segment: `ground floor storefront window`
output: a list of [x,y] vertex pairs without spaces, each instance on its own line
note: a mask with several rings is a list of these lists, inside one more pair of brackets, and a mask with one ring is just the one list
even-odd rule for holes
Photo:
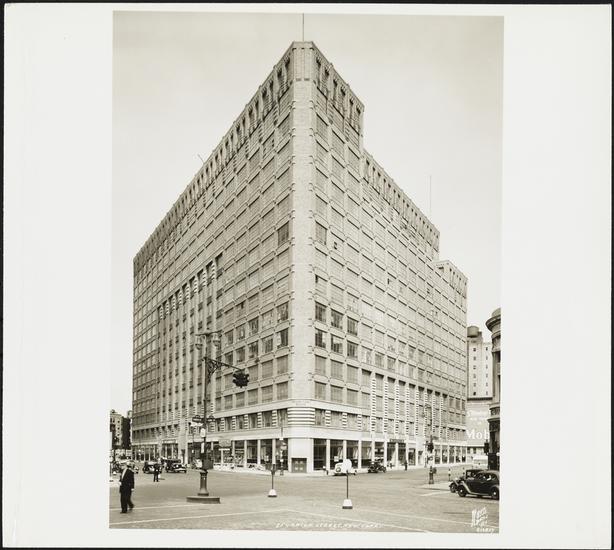
[[406,458],[405,452],[406,448],[406,444],[404,443],[399,443],[398,446],[398,465],[402,467],[404,467]]
[[387,443],[386,453],[387,461],[387,467],[390,468],[394,467],[396,464],[396,452],[395,443]]
[[361,459],[363,468],[368,466],[372,460],[372,449],[370,441],[361,441]]
[[330,440],[330,456],[329,469],[334,469],[335,464],[343,460],[343,440]]
[[351,460],[353,466],[355,469],[358,465],[358,460],[359,452],[358,441],[347,441],[346,448],[346,457]]
[[384,443],[382,442],[377,442],[376,440],[375,445],[375,455],[374,460],[378,461],[381,460],[383,461],[384,457]]
[[408,450],[408,465],[413,466],[417,465],[416,464],[416,450],[411,448],[409,449]]
[[326,455],[326,440],[322,439],[314,439],[313,450],[313,466],[314,470],[321,470],[325,467]]
[[272,461],[272,440],[270,439],[260,440],[260,463],[271,466]]
[[243,442],[236,442],[235,445],[233,459],[235,467],[242,467],[244,463],[244,459],[245,455],[244,451]]
[[247,464],[257,464],[257,440],[247,440],[247,454],[246,458]]

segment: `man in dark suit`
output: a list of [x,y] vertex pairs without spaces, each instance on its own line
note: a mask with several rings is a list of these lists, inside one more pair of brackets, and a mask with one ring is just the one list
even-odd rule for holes
[[121,513],[127,513],[129,507],[131,511],[134,507],[131,498],[131,494],[134,487],[134,474],[131,469],[131,467],[124,463],[122,466],[122,471],[120,475],[120,487],[119,489],[120,493]]

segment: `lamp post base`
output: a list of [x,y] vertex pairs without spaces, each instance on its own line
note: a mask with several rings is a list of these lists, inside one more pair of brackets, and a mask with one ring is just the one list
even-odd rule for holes
[[210,496],[197,495],[195,496],[190,496],[186,497],[186,502],[196,502],[206,504],[220,504],[220,497]]
[[353,509],[352,501],[349,499],[344,499],[342,507],[342,509]]
[[186,497],[187,502],[213,503],[220,503],[220,497],[210,496],[207,487],[207,480],[208,470],[200,470],[200,487],[197,495],[193,496]]
[[277,494],[275,489],[271,489],[268,494],[268,497],[277,497]]

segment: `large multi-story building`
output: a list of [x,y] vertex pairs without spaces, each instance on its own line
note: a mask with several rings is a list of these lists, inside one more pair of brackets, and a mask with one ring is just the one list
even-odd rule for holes
[[479,399],[492,397],[492,347],[490,342],[485,342],[483,338],[482,333],[476,326],[469,326],[467,329],[467,355],[468,369],[467,392],[468,398],[477,398]]
[[466,348],[466,278],[451,262],[438,259],[439,232],[363,147],[363,104],[312,42],[293,42],[202,167],[134,259],[133,446],[153,455],[199,457],[201,439],[190,432],[190,417],[203,413],[202,365],[197,334],[206,331],[221,335],[218,346],[209,338],[201,353],[247,371],[250,381],[245,389],[234,386],[231,366],[216,371],[208,385],[207,416],[211,416],[207,438],[215,460],[232,460],[239,466],[270,463],[280,456],[290,471],[305,472],[332,467],[335,461],[349,457],[358,468],[379,457],[393,466],[424,464],[427,442],[434,441],[434,463],[462,462],[465,458]]
[[501,386],[500,378],[501,368],[501,309],[497,308],[485,324],[491,333],[493,358],[492,362],[493,392],[492,400],[490,408],[490,416],[488,420],[490,436],[489,437],[489,453],[488,455],[489,467],[493,469],[499,469],[500,465],[500,408]]

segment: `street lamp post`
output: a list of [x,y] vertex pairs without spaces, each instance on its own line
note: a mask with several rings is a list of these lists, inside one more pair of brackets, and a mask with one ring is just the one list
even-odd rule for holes
[[[207,480],[209,464],[206,458],[206,445],[207,423],[212,417],[207,417],[207,394],[209,376],[213,374],[217,368],[213,368],[211,361],[207,355],[207,338],[214,334],[219,335],[220,331],[209,331],[196,335],[201,340],[195,344],[199,352],[199,361],[203,378],[202,384],[203,390],[202,396],[203,418],[203,428],[201,431],[203,438],[201,445],[201,458],[200,487],[196,497],[187,497],[188,501],[196,500],[203,502],[220,503],[219,497],[210,497],[207,485]],[[203,347],[204,349],[204,358],[203,355]],[[204,338],[204,346],[202,341]]]
[[[237,368],[207,356],[207,337],[213,335],[218,335],[222,332],[219,330],[214,330],[195,335],[198,337],[205,340],[205,345],[200,341],[195,345],[199,350],[199,361],[202,366],[203,384],[203,393],[202,397],[203,409],[203,428],[201,431],[203,438],[201,446],[201,457],[200,488],[198,494],[195,496],[186,497],[188,501],[219,503],[221,498],[209,495],[207,484],[208,469],[212,467],[212,461],[206,459],[206,449],[207,423],[213,421],[214,417],[211,415],[207,418],[207,391],[208,379],[219,369],[228,367],[236,370],[234,383],[241,387],[247,386],[249,376],[243,372],[243,369]],[[206,349],[203,358],[203,347]],[[215,341],[219,346],[219,338]]]

